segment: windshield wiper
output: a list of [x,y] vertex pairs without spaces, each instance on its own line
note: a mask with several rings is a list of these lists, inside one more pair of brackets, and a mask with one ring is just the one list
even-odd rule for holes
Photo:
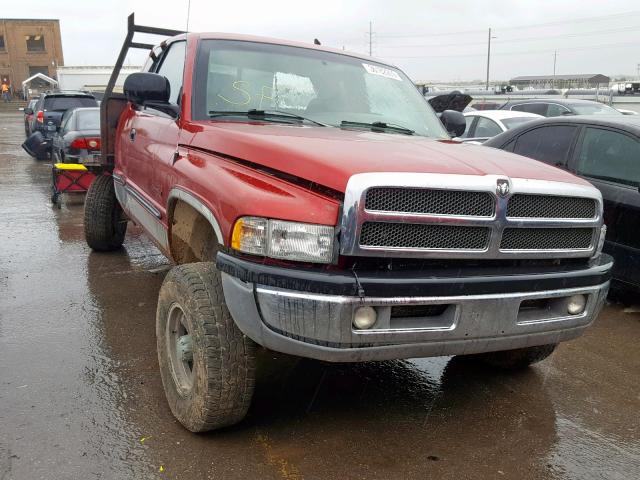
[[209,111],[209,117],[212,118],[226,116],[246,116],[251,119],[291,119],[310,122],[319,126],[326,127],[329,125],[293,113],[277,110],[265,110],[251,109],[247,111]]
[[339,126],[343,127],[369,128],[373,131],[378,131],[382,132],[389,131],[400,133],[408,135],[413,135],[415,131],[397,124],[385,122],[378,121],[369,123],[365,122],[360,122],[343,120]]

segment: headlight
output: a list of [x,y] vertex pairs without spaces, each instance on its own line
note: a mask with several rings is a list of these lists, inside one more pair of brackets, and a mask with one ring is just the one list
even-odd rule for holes
[[308,262],[329,263],[333,260],[334,240],[335,233],[334,227],[330,226],[267,219],[256,217],[242,217],[236,221],[233,229],[231,245],[233,249],[246,253],[253,254],[274,258]]
[[606,225],[602,225],[599,237],[597,246],[593,256],[593,258],[595,258],[599,257],[602,252],[605,240],[607,229]]

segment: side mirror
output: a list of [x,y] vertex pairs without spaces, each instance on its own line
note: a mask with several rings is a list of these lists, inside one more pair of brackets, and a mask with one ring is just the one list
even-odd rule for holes
[[151,102],[168,103],[170,96],[170,85],[168,80],[164,76],[154,73],[140,72],[130,74],[125,80],[123,88],[124,93],[128,101],[138,105],[143,105],[147,102]]
[[33,109],[31,108],[25,107],[24,109],[20,109],[25,113],[23,114],[29,115],[33,115],[34,113]]
[[446,110],[441,114],[440,119],[448,133],[453,137],[458,137],[464,134],[466,127],[466,122],[465,118],[463,114],[457,111],[453,110]]
[[127,100],[137,105],[151,108],[165,113],[173,117],[178,117],[180,113],[180,108],[168,102],[171,94],[169,81],[163,76],[159,74],[144,72],[130,74],[125,80],[123,90]]

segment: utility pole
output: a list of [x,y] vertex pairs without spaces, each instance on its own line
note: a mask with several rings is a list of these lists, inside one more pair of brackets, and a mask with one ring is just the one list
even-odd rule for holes
[[640,78],[640,63],[637,64],[637,70],[639,80]]
[[491,43],[491,39],[497,37],[492,37],[491,32],[491,28],[489,28],[488,33],[488,40],[487,61],[486,82],[486,89],[488,92],[489,88],[489,81],[490,63]]
[[372,56],[372,38],[373,34],[372,27],[372,23],[370,20],[369,25],[369,56]]
[[554,57],[553,70],[552,89],[555,89],[555,83],[556,71],[557,55],[557,51],[554,51]]

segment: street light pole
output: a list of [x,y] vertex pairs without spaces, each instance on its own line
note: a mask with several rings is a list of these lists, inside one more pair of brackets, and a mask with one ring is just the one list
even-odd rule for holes
[[553,71],[552,88],[555,89],[555,85],[556,69],[557,55],[557,51],[554,51],[554,56]]
[[491,43],[491,39],[493,38],[491,35],[491,28],[489,28],[488,33],[488,40],[487,61],[486,82],[486,89],[488,92],[489,88],[489,81],[490,63]]

